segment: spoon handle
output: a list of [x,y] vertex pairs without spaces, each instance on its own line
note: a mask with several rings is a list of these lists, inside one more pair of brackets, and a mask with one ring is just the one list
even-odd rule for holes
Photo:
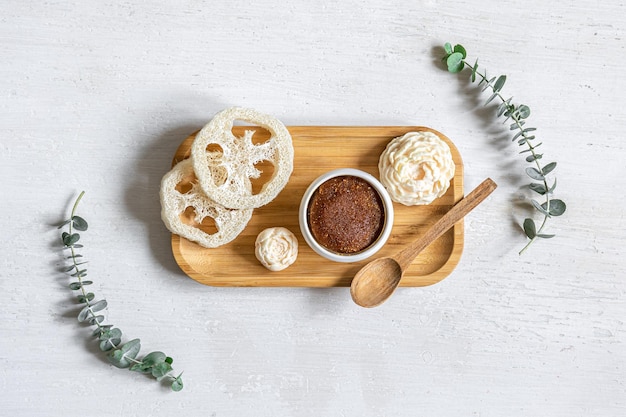
[[418,254],[434,241],[447,231],[467,214],[476,207],[494,191],[497,186],[490,178],[487,178],[477,187],[465,197],[457,203],[418,239],[413,242],[393,257],[400,266],[402,271],[405,271],[410,265]]

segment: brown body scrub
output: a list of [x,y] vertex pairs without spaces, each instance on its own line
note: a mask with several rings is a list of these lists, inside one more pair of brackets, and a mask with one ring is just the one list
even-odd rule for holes
[[385,215],[382,201],[376,190],[366,180],[353,176],[342,176],[332,178],[320,185],[311,198],[308,210],[308,222],[312,235],[319,244],[334,252],[348,254],[360,252],[374,243],[381,233],[385,222]]

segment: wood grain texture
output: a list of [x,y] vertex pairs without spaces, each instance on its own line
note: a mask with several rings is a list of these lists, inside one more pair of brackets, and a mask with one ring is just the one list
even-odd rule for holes
[[[418,126],[352,127],[310,126],[292,126],[287,128],[291,134],[295,151],[294,160],[294,171],[287,185],[274,201],[254,211],[252,218],[242,233],[233,241],[217,248],[206,249],[177,235],[172,235],[172,248],[176,261],[187,275],[203,284],[217,286],[287,286],[318,287],[349,286],[356,272],[371,259],[352,263],[338,263],[327,260],[314,253],[305,243],[299,227],[298,212],[301,198],[309,184],[319,176],[335,168],[357,168],[378,177],[378,159],[388,142],[411,131],[429,131],[435,133],[450,146],[456,170],[447,193],[429,205],[409,207],[394,203],[394,225],[388,243],[374,257],[392,255],[422,234],[457,202],[463,197],[463,162],[457,148],[445,135],[430,128]],[[431,285],[440,281],[450,274],[459,262],[463,247],[463,221],[427,247],[407,268],[401,285],[410,287]],[[287,227],[299,240],[299,253],[297,261],[284,271],[270,272],[260,264],[254,255],[254,243],[258,234],[267,227]],[[173,158],[174,164],[190,156],[190,145],[195,138],[195,133],[183,141]],[[249,127],[235,126],[232,133],[241,137],[246,129],[256,131],[253,139],[263,142],[270,136],[266,130]]]

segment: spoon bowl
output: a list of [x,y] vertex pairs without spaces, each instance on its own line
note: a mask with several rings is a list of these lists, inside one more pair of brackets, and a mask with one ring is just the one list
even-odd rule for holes
[[403,273],[410,265],[417,255],[435,240],[443,234],[490,195],[497,186],[491,179],[487,178],[475,189],[456,204],[429,229],[426,233],[393,256],[379,258],[368,263],[359,270],[352,281],[350,291],[353,301],[363,307],[374,307],[380,305],[391,296],[400,283]]
[[[391,257],[384,257],[373,260],[360,269],[353,281],[350,289],[351,295],[356,304],[366,307],[374,307],[380,304],[390,297],[399,284],[403,273],[401,267],[396,260]],[[388,279],[378,279],[382,275],[388,276]]]

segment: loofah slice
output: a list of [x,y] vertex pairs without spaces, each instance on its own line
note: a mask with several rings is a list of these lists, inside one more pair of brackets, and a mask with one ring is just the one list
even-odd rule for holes
[[[236,209],[248,209],[263,206],[274,199],[287,183],[293,170],[294,153],[291,136],[286,128],[278,119],[251,109],[232,107],[218,113],[197,135],[191,147],[191,159],[202,190],[215,201],[225,207]],[[232,132],[233,123],[238,120],[259,126],[268,130],[272,137],[260,144],[253,143],[252,139],[254,130],[247,130],[243,137],[236,137]],[[254,195],[249,187],[251,180],[260,177],[261,172],[256,166],[265,161],[273,165],[274,169],[272,175],[262,186],[259,192]]]
[[[200,188],[195,174],[191,160],[187,159],[178,163],[162,178],[160,193],[160,197],[162,209],[161,213],[162,219],[168,229],[172,232],[197,243],[206,248],[218,247],[231,241],[242,232],[252,215],[253,209],[235,210],[226,208],[208,198]],[[211,218],[214,223],[214,230],[208,231],[202,229],[202,223],[207,218]],[[188,214],[190,208],[194,210],[194,216],[186,222],[180,217]]]

